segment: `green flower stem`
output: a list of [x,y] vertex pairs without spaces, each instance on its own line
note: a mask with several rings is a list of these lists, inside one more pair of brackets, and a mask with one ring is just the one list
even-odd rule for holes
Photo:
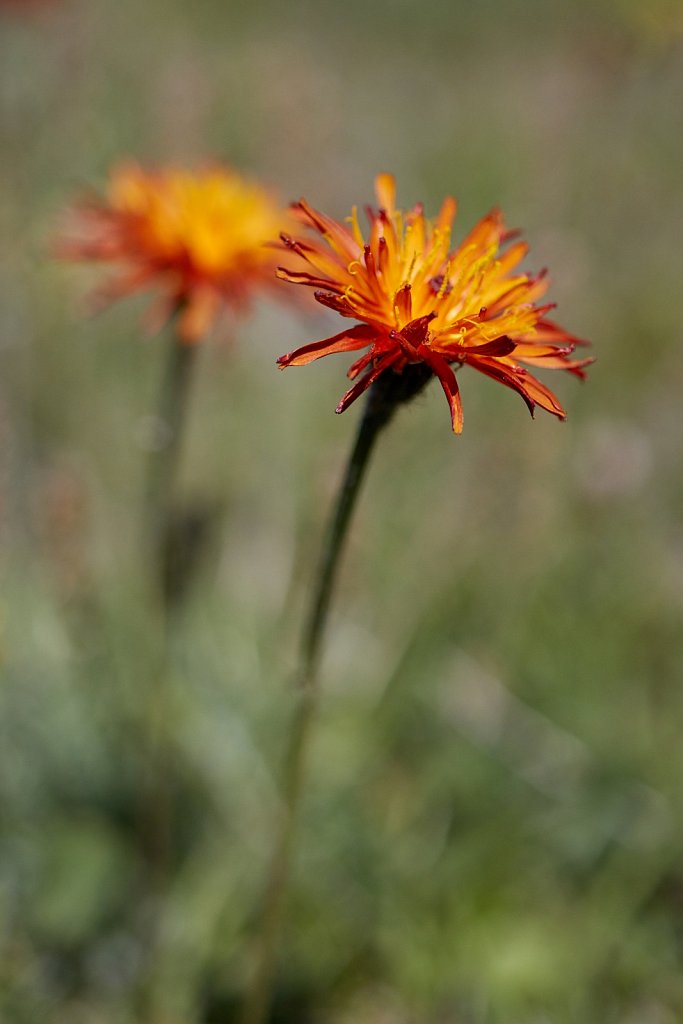
[[146,870],[145,899],[149,904],[144,939],[149,951],[149,966],[142,978],[138,996],[145,1020],[158,1019],[155,962],[158,955],[163,895],[169,880],[173,843],[173,762],[169,721],[169,679],[171,668],[172,615],[176,608],[174,595],[168,584],[169,557],[176,517],[175,488],[186,423],[193,367],[196,361],[196,346],[184,343],[177,334],[175,321],[171,327],[157,408],[157,446],[150,452],[142,513],[142,532],[145,611],[151,645],[146,663],[140,669],[146,676],[141,692],[140,752],[141,760],[138,812],[138,839]]
[[290,730],[285,763],[283,801],[276,842],[265,892],[260,931],[258,935],[254,971],[245,1001],[242,1024],[264,1024],[268,1019],[272,1002],[279,936],[281,928],[297,821],[302,795],[309,745],[320,693],[318,672],[323,638],[335,581],[350,522],[364,475],[378,435],[390,420],[399,404],[409,400],[424,386],[431,375],[417,366],[399,375],[392,372],[382,375],[371,388],[332,517],[326,533],[302,643],[300,668],[297,680],[297,701]]
[[169,660],[169,622],[172,609],[172,598],[167,585],[167,562],[174,517],[174,489],[185,427],[192,368],[196,357],[195,346],[184,344],[174,330],[169,340],[168,356],[162,381],[158,407],[160,442],[149,458],[147,485],[143,515],[143,538],[148,576],[146,591],[149,613],[156,628],[151,632],[155,645],[146,696],[143,749],[146,760],[141,780],[140,803],[140,842],[153,878],[158,884],[166,875],[170,850],[172,819],[166,732]]
[[151,581],[163,605],[169,604],[166,583],[166,563],[173,521],[173,492],[187,415],[187,407],[193,366],[196,360],[196,346],[183,342],[174,331],[170,341],[169,355],[162,382],[158,411],[158,422],[160,435],[158,447],[150,455],[147,485],[144,540],[150,554]]

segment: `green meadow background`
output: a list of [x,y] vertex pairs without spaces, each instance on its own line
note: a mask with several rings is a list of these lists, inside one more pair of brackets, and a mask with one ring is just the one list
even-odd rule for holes
[[[320,708],[281,953],[273,1022],[280,1024],[675,1024],[683,1019],[683,366],[681,355],[683,8],[678,0],[362,2],[47,0],[0,7],[0,1018],[9,1024],[217,1024],[237,1019],[278,802],[298,635],[323,528],[361,409],[334,416],[348,361],[342,357],[278,374],[276,356],[339,329],[330,311],[264,301],[224,339],[207,340],[198,355],[177,495],[199,564],[171,634],[164,677],[158,689],[159,612],[147,602],[140,512],[168,336],[144,337],[139,326],[145,299],[126,300],[93,319],[84,299],[100,272],[54,262],[50,248],[64,207],[123,157],[196,165],[216,157],[274,185],[283,200],[302,196],[339,218],[371,196],[375,172],[394,170],[404,206],[421,199],[433,213],[447,191],[460,198],[457,239],[495,203],[531,243],[530,269],[549,265],[558,321],[595,345],[589,382],[546,375],[570,413],[564,425],[540,412],[533,422],[518,396],[467,369],[460,373],[466,430],[454,438],[442,393],[433,384],[383,436],[362,495],[327,632]],[[161,767],[169,832],[161,881],[150,870],[140,804],[152,761]],[[151,739],[148,706],[160,702]]]

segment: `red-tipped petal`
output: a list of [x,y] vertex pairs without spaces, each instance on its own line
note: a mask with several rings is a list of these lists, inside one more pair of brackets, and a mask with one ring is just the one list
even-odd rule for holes
[[343,316],[357,318],[357,313],[344,296],[324,291],[316,291],[313,296],[319,303],[339,313]]
[[449,404],[451,414],[452,428],[454,433],[458,434],[462,432],[463,424],[463,416],[462,405],[456,375],[446,360],[423,344],[419,346],[418,353],[421,357],[433,371],[438,378]]
[[551,369],[564,370],[582,379],[586,378],[585,368],[590,365],[596,360],[589,358],[578,360],[570,360],[565,357],[554,355],[542,356],[530,356],[520,353],[516,353],[516,357],[526,365],[543,369]]
[[318,245],[312,244],[302,239],[295,239],[283,232],[280,236],[281,242],[267,243],[280,250],[284,246],[287,250],[291,251],[315,268],[318,272],[334,279],[341,273],[346,271],[347,261],[341,259],[332,251],[323,249]]
[[352,364],[347,373],[347,377],[351,380],[355,380],[360,373],[373,361],[376,356],[376,345],[373,345],[372,349],[364,354]]
[[565,411],[554,394],[538,380],[521,368],[511,366],[498,362],[494,359],[482,358],[472,361],[471,365],[479,371],[513,389],[523,398],[532,416],[536,405],[540,405],[544,409],[562,420],[566,419]]
[[394,300],[395,307],[400,318],[405,321],[409,321],[411,317],[412,313],[411,285],[406,283],[396,292]]
[[478,345],[468,346],[447,346],[447,355],[451,354],[459,360],[467,361],[467,358],[477,356],[504,357],[515,351],[517,344],[509,337],[504,335],[499,338]]
[[433,312],[424,316],[417,318],[402,328],[400,332],[396,332],[398,336],[408,342],[409,345],[415,348],[427,340],[429,332],[429,325],[437,315]]
[[300,284],[320,289],[320,287],[339,294],[343,292],[344,288],[327,279],[318,277],[305,272],[289,270],[283,267],[276,267],[276,277],[289,283]]
[[305,199],[293,204],[293,209],[301,214],[305,220],[322,234],[327,239],[334,250],[349,260],[357,259],[361,251],[354,237],[343,225],[310,206]]
[[571,344],[575,346],[590,346],[590,342],[576,336],[568,332],[552,321],[542,317],[537,323],[532,334],[529,338],[525,337],[524,340],[551,341],[559,341],[560,344]]
[[335,411],[339,414],[343,412],[351,404],[384,372],[389,369],[400,357],[400,351],[393,351],[378,360],[373,369],[358,381],[347,391],[338,404]]
[[342,332],[332,337],[311,343],[284,355],[278,358],[277,363],[281,369],[291,365],[299,366],[306,365],[328,354],[339,353],[358,350],[371,344],[375,338],[375,330],[365,325],[360,325],[347,331]]

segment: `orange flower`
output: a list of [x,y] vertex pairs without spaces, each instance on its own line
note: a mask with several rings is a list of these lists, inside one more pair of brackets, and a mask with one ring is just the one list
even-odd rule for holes
[[255,289],[274,283],[275,257],[271,242],[293,222],[261,186],[245,181],[231,169],[215,167],[195,173],[173,168],[149,172],[130,162],[112,170],[105,199],[95,198],[76,205],[71,226],[56,248],[63,258],[121,264],[122,271],[96,294],[106,304],[113,299],[155,285],[162,291],[162,299],[151,321],[157,327],[175,313],[179,313],[178,333],[184,342],[196,342],[208,332],[224,305],[239,309]]
[[376,177],[377,211],[368,207],[369,235],[365,240],[354,207],[347,227],[310,207],[304,199],[292,206],[299,222],[318,233],[325,242],[281,235],[284,246],[308,262],[307,270],[277,268],[280,279],[314,288],[317,301],[360,323],[332,337],[306,345],[278,359],[279,366],[302,365],[329,354],[368,349],[347,371],[353,383],[335,410],[341,413],[385,372],[400,373],[409,365],[421,364],[438,378],[450,405],[453,430],[459,434],[463,422],[460,394],[453,366],[469,365],[521,394],[532,414],[536,405],[564,420],[566,413],[553,393],[520,363],[536,368],[563,369],[581,378],[590,360],[569,358],[580,341],[546,317],[552,306],[535,304],[548,288],[544,273],[533,275],[515,270],[529,249],[520,240],[500,250],[517,235],[505,229],[500,211],[494,210],[481,220],[459,246],[451,251],[450,236],[457,203],[447,196],[435,221],[426,221],[421,204],[404,213],[395,207],[395,179],[387,173]]

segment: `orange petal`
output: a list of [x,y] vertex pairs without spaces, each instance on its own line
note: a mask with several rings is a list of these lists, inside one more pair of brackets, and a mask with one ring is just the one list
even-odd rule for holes
[[391,367],[401,356],[400,350],[397,349],[388,353],[379,359],[373,369],[358,381],[347,391],[338,404],[335,411],[340,414],[361,395],[380,375]]
[[378,203],[381,208],[391,215],[395,211],[396,189],[395,177],[389,173],[380,173],[375,180],[375,190]]
[[490,356],[501,357],[506,356],[516,350],[517,344],[509,337],[505,335],[478,345],[467,346],[455,344],[446,344],[438,347],[438,338],[436,343],[432,343],[432,351],[435,347],[438,353],[452,360],[467,361],[468,357]]
[[361,249],[353,236],[343,225],[310,206],[303,197],[298,203],[293,204],[293,208],[301,212],[306,220],[325,237],[332,248],[340,255],[349,260],[357,259],[361,253]]
[[451,227],[457,211],[457,202],[453,197],[447,196],[444,200],[437,218],[435,226],[437,230],[445,232],[446,231],[450,232]]
[[411,285],[406,282],[396,293],[394,299],[394,303],[401,321],[410,321],[412,313]]
[[275,273],[277,278],[294,284],[302,284],[311,287],[327,289],[338,294],[342,294],[345,287],[325,278],[317,277],[306,272],[295,271],[282,267],[277,267]]
[[423,344],[418,349],[418,354],[433,371],[438,378],[444,392],[449,403],[453,432],[457,434],[462,433],[463,423],[463,416],[462,405],[456,375],[448,363],[438,354]]
[[553,393],[534,377],[522,369],[499,362],[492,358],[485,357],[472,360],[470,364],[476,369],[517,392],[524,400],[533,416],[536,404],[563,420],[567,417],[565,411]]
[[291,365],[306,365],[325,355],[357,350],[366,347],[372,343],[376,336],[374,329],[363,324],[346,331],[342,332],[332,337],[311,343],[278,358],[277,363],[281,369]]

